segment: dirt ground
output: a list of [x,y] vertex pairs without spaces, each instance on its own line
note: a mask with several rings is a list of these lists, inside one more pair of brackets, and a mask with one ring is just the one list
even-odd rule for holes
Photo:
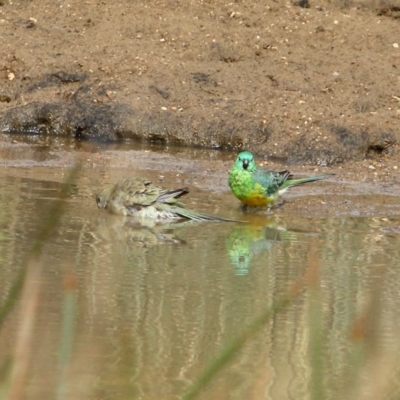
[[318,167],[333,166],[333,170],[350,180],[366,180],[399,183],[400,103],[400,0],[311,0],[307,1],[253,0],[227,2],[212,0],[131,1],[127,0],[104,1],[0,0],[0,131],[9,132],[40,133],[106,141],[129,139],[211,148],[249,149],[268,162],[275,160]]

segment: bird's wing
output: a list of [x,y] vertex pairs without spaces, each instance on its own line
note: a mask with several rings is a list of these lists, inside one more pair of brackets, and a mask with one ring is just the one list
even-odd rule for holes
[[144,207],[152,205],[156,203],[173,204],[177,203],[176,199],[181,196],[189,192],[188,188],[184,188],[168,190],[155,185],[149,180],[142,178],[133,177],[135,178],[127,178],[120,181],[114,189],[112,195],[114,198],[118,197],[122,200],[122,204],[126,207]]
[[147,206],[153,204],[157,199],[160,193],[161,189],[153,185],[151,181],[141,178],[133,177],[135,178],[127,178],[120,181],[115,187],[111,196],[114,201],[118,199],[124,207],[136,207]]
[[278,172],[261,169],[256,170],[253,175],[254,182],[260,184],[264,188],[267,195],[272,195],[276,193],[287,179],[288,179],[292,176],[288,170]]
[[189,193],[189,189],[186,187],[184,188],[175,189],[167,190],[169,189],[160,190],[157,200],[159,202],[167,204],[181,204],[177,202],[177,198],[178,198]]

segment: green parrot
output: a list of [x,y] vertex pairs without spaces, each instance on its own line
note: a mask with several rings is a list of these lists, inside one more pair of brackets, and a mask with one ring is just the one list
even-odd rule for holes
[[246,151],[239,153],[229,174],[229,185],[234,195],[246,206],[253,207],[266,206],[271,207],[283,192],[287,190],[289,187],[304,183],[324,179],[333,174],[329,174],[297,179],[291,179],[292,175],[287,170],[279,172],[275,172],[264,169],[257,168],[252,153]]
[[185,219],[197,221],[224,221],[237,222],[235,221],[210,215],[195,211],[187,208],[181,203],[177,199],[189,192],[188,188],[182,188],[169,190],[161,188],[155,185],[149,180],[137,177],[123,179],[116,183],[103,189],[96,194],[96,198],[97,206],[101,209],[106,209],[112,213],[127,216],[132,216],[142,220],[150,219],[159,221],[159,222],[178,219]]

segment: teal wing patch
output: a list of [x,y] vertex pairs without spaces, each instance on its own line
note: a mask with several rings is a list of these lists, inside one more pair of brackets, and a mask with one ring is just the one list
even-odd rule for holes
[[283,183],[291,176],[289,171],[276,172],[265,170],[259,169],[253,173],[253,179],[255,183],[262,185],[265,190],[265,193],[268,197],[273,195],[278,192]]

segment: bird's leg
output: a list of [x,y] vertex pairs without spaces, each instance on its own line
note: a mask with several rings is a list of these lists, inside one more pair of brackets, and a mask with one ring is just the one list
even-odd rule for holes
[[247,205],[241,205],[241,210],[245,213],[256,213],[261,208],[257,207],[251,207]]
[[276,206],[274,207],[279,208],[283,206],[283,205],[287,203],[288,202],[284,199],[281,199],[279,203],[274,205]]
[[243,212],[247,212],[248,210],[248,206],[243,204],[241,205],[241,209]]

